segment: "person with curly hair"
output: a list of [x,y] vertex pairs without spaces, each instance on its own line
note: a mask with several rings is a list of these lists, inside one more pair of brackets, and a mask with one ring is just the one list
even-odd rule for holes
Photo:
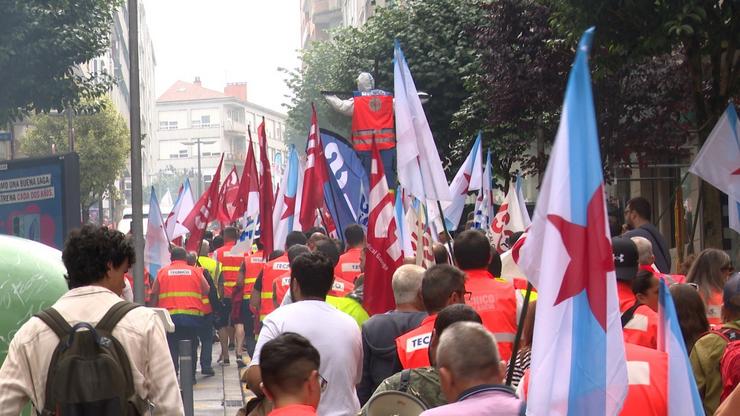
[[[136,260],[133,245],[121,232],[98,226],[86,225],[69,233],[61,258],[67,270],[66,278],[70,290],[52,306],[71,326],[85,322],[95,327],[112,306],[120,302],[124,284],[124,274]],[[112,334],[121,344],[130,362],[135,391],[140,401],[148,401],[155,405],[153,415],[177,415],[184,414],[183,406],[174,367],[169,352],[163,323],[153,310],[139,307],[127,313],[113,329]],[[35,409],[44,409],[47,377],[53,354],[59,343],[59,338],[50,327],[37,317],[32,317],[17,331],[10,344],[7,357],[0,370],[0,414],[20,414],[22,408],[31,400]]]

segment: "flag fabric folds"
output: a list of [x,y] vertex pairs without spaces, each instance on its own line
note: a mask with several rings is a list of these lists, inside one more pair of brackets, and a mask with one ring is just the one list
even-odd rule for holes
[[402,253],[396,233],[396,224],[393,205],[393,196],[389,191],[380,154],[375,143],[373,143],[370,176],[370,189],[369,200],[370,210],[367,237],[364,288],[364,306],[370,315],[384,313],[393,309],[395,305],[391,283],[392,275],[402,262]]
[[205,230],[209,222],[215,219],[217,209],[221,171],[224,156],[222,155],[220,161],[213,176],[212,182],[207,190],[203,193],[195,204],[193,208],[183,222],[183,224],[190,232],[190,236],[187,241],[185,250],[197,252]]
[[735,108],[731,103],[718,121],[690,167],[689,171],[706,181],[729,196],[731,200],[740,201],[740,125]]
[[275,208],[273,213],[274,239],[274,244],[276,249],[282,249],[285,245],[287,235],[293,228],[293,224],[296,212],[295,209],[299,177],[302,172],[300,172],[299,158],[295,147],[291,145],[288,158],[288,164],[287,169],[283,176],[275,203]]
[[668,353],[668,373],[667,394],[668,416],[674,416],[690,414],[695,415],[704,415],[704,410],[684,341],[674,303],[665,280],[661,278],[659,284],[659,311],[658,336],[658,350]]
[[628,389],[628,378],[616,284],[606,211],[603,177],[588,63],[588,58],[593,32],[592,28],[585,32],[579,44],[567,85],[560,123],[545,174],[531,227],[520,251],[519,266],[538,291],[527,415],[615,415],[619,413]]
[[258,138],[260,149],[260,169],[261,167],[260,178],[259,204],[260,210],[260,239],[264,248],[264,253],[271,253],[274,249],[272,216],[274,205],[274,198],[272,182],[272,177],[269,158],[267,150],[267,140],[265,128],[264,116],[262,122],[257,128]]
[[303,181],[304,186],[301,201],[301,208],[299,218],[300,223],[303,230],[307,230],[314,226],[318,214],[318,210],[324,206],[324,185],[327,181],[328,177],[326,170],[326,166],[323,147],[321,141],[317,117],[315,108],[312,106],[311,124],[308,138],[306,154],[307,158]]
[[190,231],[185,227],[182,224],[194,207],[194,200],[189,180],[186,178],[184,184],[182,185],[176,201],[172,210],[168,216],[165,222],[167,234],[172,241],[185,235]]
[[523,182],[523,177],[517,172],[516,179],[516,186],[517,198],[520,208],[521,215],[525,228],[531,224],[531,218],[528,211],[526,207],[526,202],[524,197],[522,188]]
[[452,230],[457,229],[463,212],[468,192],[481,189],[482,177],[482,158],[481,133],[479,132],[470,152],[452,181],[449,187],[452,200],[443,204],[444,214],[448,229]]
[[494,214],[492,187],[492,174],[491,153],[489,148],[487,153],[486,164],[484,170],[482,184],[476,199],[473,228],[485,230],[488,235],[490,233],[489,226]]
[[492,245],[496,248],[499,253],[502,253],[510,248],[506,244],[507,238],[517,232],[522,232],[526,229],[525,218],[522,212],[522,205],[519,201],[515,183],[510,181],[508,192],[503,202],[495,216],[492,220],[490,226],[490,237]]
[[236,204],[239,187],[239,180],[236,167],[232,167],[232,169],[226,177],[219,192],[219,201],[217,214],[216,218],[221,224],[224,227],[230,224],[236,210]]
[[448,201],[452,199],[447,181],[431,131],[409,68],[398,41],[396,39],[394,51],[394,104],[396,124],[397,149],[397,171],[399,183],[412,195],[421,200]]
[[235,209],[232,217],[232,221],[236,221],[244,217],[245,219],[250,217],[255,218],[259,210],[259,178],[256,165],[256,159],[254,155],[254,150],[250,130],[247,155],[243,169],[241,179],[237,193],[237,198],[235,202]]
[[160,268],[170,263],[169,241],[167,237],[165,227],[162,220],[162,216],[154,187],[151,188],[150,204],[146,234],[144,257],[145,267],[149,272],[151,276],[155,276]]

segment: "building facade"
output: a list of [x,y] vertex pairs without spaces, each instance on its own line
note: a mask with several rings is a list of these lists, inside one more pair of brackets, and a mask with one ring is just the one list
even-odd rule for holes
[[[152,147],[155,164],[155,176],[163,180],[171,178],[171,185],[165,187],[174,195],[178,191],[177,187],[186,177],[190,178],[196,198],[210,184],[222,154],[224,158],[222,178],[235,166],[240,176],[246,158],[248,138],[250,130],[256,157],[259,164],[259,151],[256,129],[264,117],[274,184],[278,183],[283,170],[287,154],[284,138],[286,115],[247,101],[247,83],[231,83],[226,85],[222,92],[203,87],[200,78],[196,77],[193,83],[178,81],[159,97],[156,104],[158,133]],[[201,181],[198,180],[198,158],[201,166]]]

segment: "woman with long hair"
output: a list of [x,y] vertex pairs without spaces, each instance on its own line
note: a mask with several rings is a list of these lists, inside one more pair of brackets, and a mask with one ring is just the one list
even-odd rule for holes
[[709,323],[707,318],[705,305],[694,284],[673,284],[669,290],[674,302],[680,327],[686,347],[687,353],[690,354],[695,342],[705,333],[709,330]]
[[693,283],[697,285],[699,294],[704,302],[707,310],[706,312],[709,323],[713,326],[718,326],[722,324],[721,316],[722,296],[723,286],[734,269],[728,254],[721,250],[709,248],[702,251],[696,258],[690,269],[686,279],[687,283]]

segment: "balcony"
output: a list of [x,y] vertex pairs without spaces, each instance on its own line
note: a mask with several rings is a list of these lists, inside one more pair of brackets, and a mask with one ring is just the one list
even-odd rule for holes
[[241,122],[235,121],[227,118],[224,122],[224,130],[227,132],[234,132],[242,134],[246,134],[247,129],[245,124]]

